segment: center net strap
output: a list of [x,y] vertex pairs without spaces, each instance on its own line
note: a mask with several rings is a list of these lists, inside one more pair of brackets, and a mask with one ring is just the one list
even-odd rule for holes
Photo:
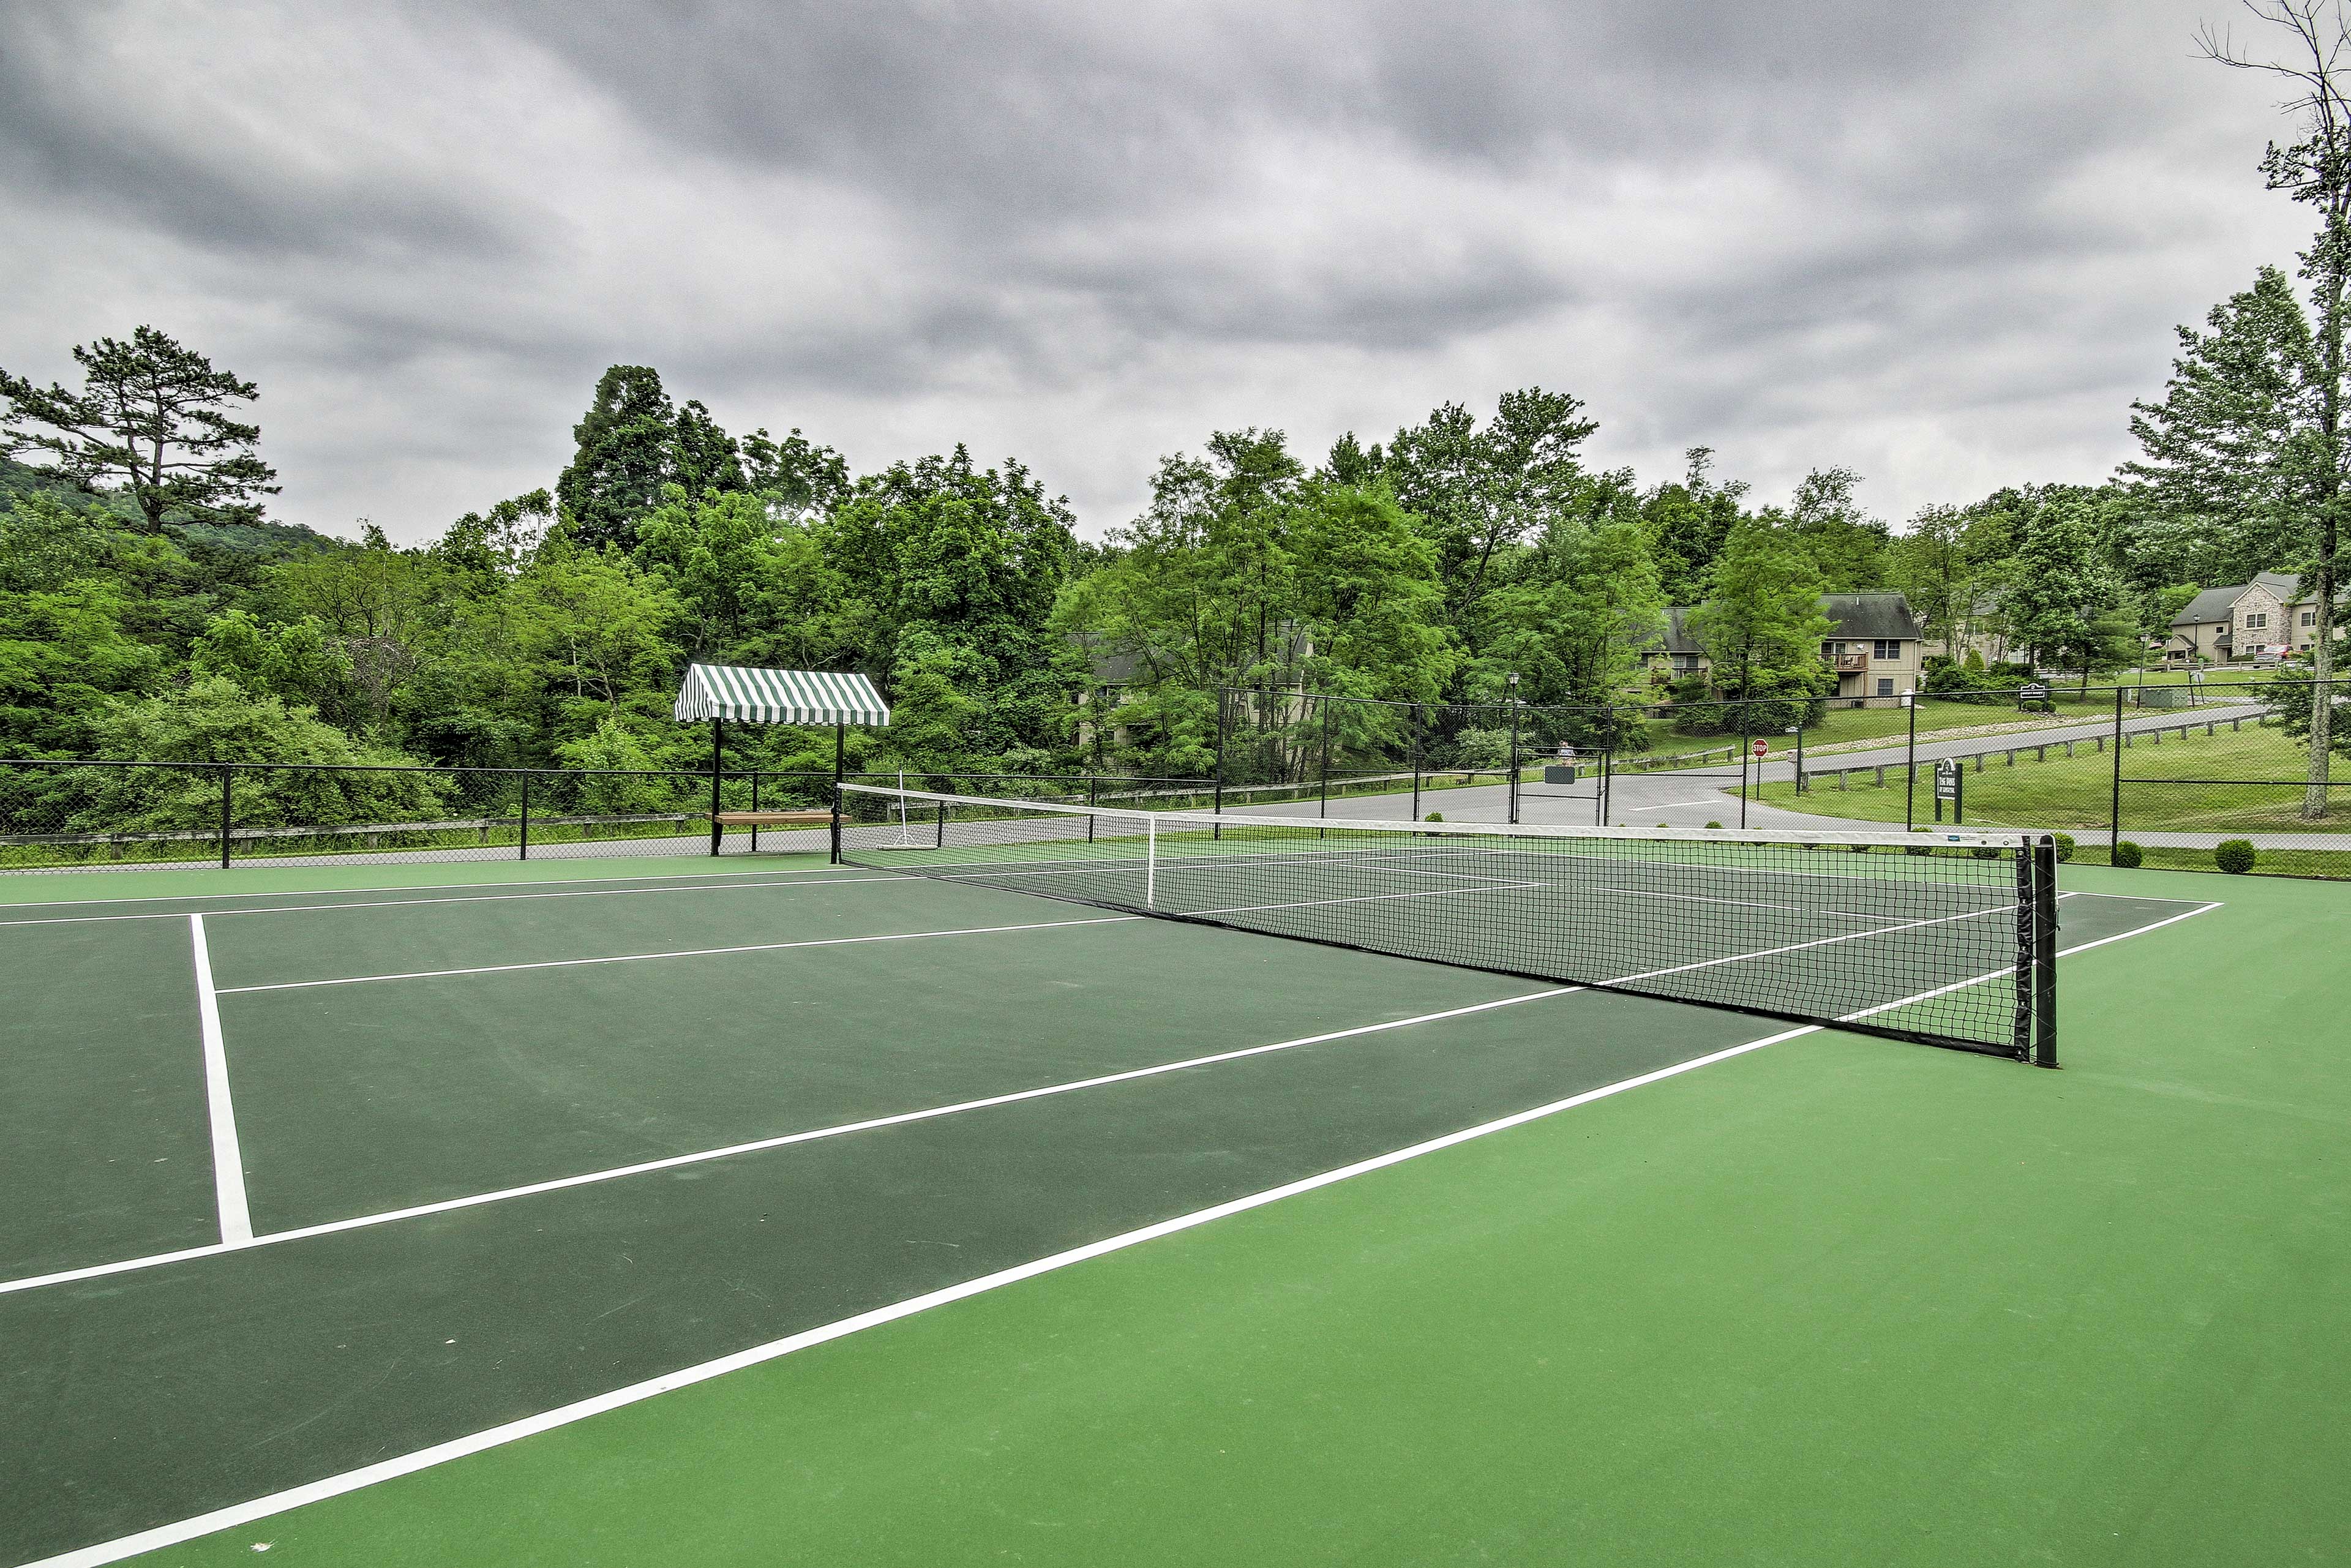
[[844,784],[840,848],[843,862],[1548,981],[1629,992],[2024,1059],[2029,1049],[2033,993],[2033,856],[2024,836],[1598,829],[1522,824],[1427,823],[1084,807]]

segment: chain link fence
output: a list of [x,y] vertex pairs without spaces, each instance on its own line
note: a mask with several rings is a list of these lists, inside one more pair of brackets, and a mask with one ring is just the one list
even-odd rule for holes
[[[701,771],[374,767],[26,759],[0,762],[0,871],[48,871],[171,865],[494,860],[826,852],[830,822],[725,822],[725,816],[831,811],[835,780],[830,773],[750,770]],[[1096,775],[893,774],[849,774],[872,782],[904,779],[909,788],[1178,808],[1205,806],[1213,796],[1212,781]]]
[[[1219,695],[1217,799],[1227,810],[1302,802],[1327,815],[1333,801],[1377,796],[1377,814],[1552,821],[1620,821],[1655,795],[1627,782],[1663,774],[1713,808],[1721,825],[1933,828],[1938,822],[2064,832],[2078,862],[2206,870],[2245,863],[2261,873],[2351,878],[2351,684],[2230,671],[2201,681],[2171,671],[2117,686],[2040,680],[2005,688],[1866,696],[1815,696],[1607,706],[1386,703],[1311,692],[1228,689]],[[2327,714],[2330,744],[2314,767],[2314,716]]]

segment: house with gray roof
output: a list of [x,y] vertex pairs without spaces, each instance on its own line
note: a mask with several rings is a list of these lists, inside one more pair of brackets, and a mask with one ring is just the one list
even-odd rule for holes
[[2301,593],[2298,578],[2291,574],[2262,571],[2248,582],[2203,590],[2174,616],[2162,653],[2167,664],[2244,662],[2267,654],[2277,655],[2307,651],[2315,643],[2316,597]]
[[[1890,697],[1917,691],[1922,672],[1923,623],[1899,591],[1827,594],[1819,600],[1821,612],[1831,623],[1830,634],[1821,643],[1822,662],[1837,675],[1838,698]],[[1690,633],[1686,622],[1691,607],[1671,607],[1667,612],[1667,626],[1655,653],[1657,673],[1678,678],[1707,674],[1710,665],[1704,649]]]

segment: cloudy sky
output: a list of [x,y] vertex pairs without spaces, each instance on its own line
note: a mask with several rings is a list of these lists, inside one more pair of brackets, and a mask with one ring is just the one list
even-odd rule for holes
[[1445,400],[1486,411],[1512,386],[1569,390],[1601,421],[1593,461],[1666,478],[1698,443],[1772,499],[1817,465],[1858,468],[1871,509],[1892,518],[2016,481],[2098,479],[2128,453],[2126,402],[2160,390],[2174,328],[2292,253],[2307,230],[2300,210],[2259,188],[2262,144],[2283,129],[2272,85],[2195,59],[2193,28],[2236,0],[1967,5],[1686,0],[1680,4],[789,5],[763,0],[647,4],[120,4],[10,0],[0,67],[0,366],[43,379],[69,377],[71,344],[152,322],[260,384],[264,450],[284,483],[272,515],[348,534],[366,516],[402,540],[555,477],[597,375],[612,361],[651,364],[732,429],[801,427],[866,470],[964,441],[982,458],[1019,455],[1098,533],[1137,511],[1157,456],[1242,423],[1280,427],[1311,456],[1347,428],[1382,438]]

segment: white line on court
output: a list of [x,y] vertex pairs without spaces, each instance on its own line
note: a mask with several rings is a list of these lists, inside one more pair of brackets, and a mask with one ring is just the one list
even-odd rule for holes
[[[675,886],[587,889],[549,893],[497,894],[336,903],[287,904],[207,911],[214,918],[287,913],[306,913],[544,899],[590,898],[707,891],[772,890],[861,883],[908,884],[921,880],[879,872],[867,875],[783,883],[754,881],[747,877],[715,883],[684,883]],[[0,928],[181,918],[180,911],[78,916],[52,916],[24,920],[0,920]]]
[[[249,1245],[268,1246],[703,1163],[783,1146],[1164,1074],[1215,1063],[1468,1015],[1590,988],[1572,986],[1520,995],[1450,1010],[1280,1042],[856,1123],[792,1134],[453,1199],[258,1236]],[[0,1282],[0,1296],[207,1257],[235,1249],[226,1246],[204,1246]],[[1855,1021],[2013,973],[2005,967],[1846,1015],[1840,1021]],[[2143,934],[2223,906],[2216,901],[2143,926],[2060,950],[2066,956]],[[1771,1039],[1790,1039],[1823,1027],[1813,1024]]]
[[229,995],[337,987],[403,980],[430,979],[557,968],[601,966],[664,959],[733,955],[1023,931],[1140,921],[1148,917],[1137,915],[1117,915],[1072,920],[798,941],[499,965],[223,988],[217,994]]
[[91,1568],[285,1512],[446,1463],[906,1318],[1401,1164],[1821,1030],[1827,1026],[1805,1025],[1596,1088],[1549,1103],[819,1326],[759,1345],[384,1461],[188,1519],[42,1560],[25,1568]]
[[[711,1162],[756,1153],[1174,1073],[1192,1069],[1445,1020],[1570,994],[1585,988],[1565,987],[1525,993],[1441,1011],[1361,1026],[977,1099],[814,1129],[484,1193],[266,1234],[253,1239],[251,1246],[266,1247]],[[141,1270],[237,1249],[215,1245],[0,1282],[0,1295]]]
[[224,1249],[250,1244],[253,1233],[221,1026],[203,915],[191,914],[189,919],[208,1107],[217,1210]]
[[[315,890],[318,894],[399,892],[420,888],[497,887],[569,885],[602,883],[672,881],[714,874],[706,872],[593,876],[590,877],[538,878],[503,882],[381,884],[356,888]],[[276,889],[242,893],[205,893],[0,903],[0,908],[36,908],[95,904],[183,903],[244,898],[302,896],[300,890]],[[837,869],[827,864],[796,868],[776,867],[726,874],[743,879],[764,876],[799,876]],[[160,864],[146,869],[210,871],[208,866]],[[254,870],[298,869],[263,864]]]

